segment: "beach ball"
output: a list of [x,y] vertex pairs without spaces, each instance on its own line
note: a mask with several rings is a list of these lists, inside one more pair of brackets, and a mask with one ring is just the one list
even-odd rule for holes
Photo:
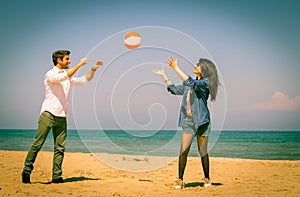
[[141,42],[141,37],[139,33],[137,32],[128,32],[124,37],[124,43],[127,48],[132,50],[138,48],[140,46]]

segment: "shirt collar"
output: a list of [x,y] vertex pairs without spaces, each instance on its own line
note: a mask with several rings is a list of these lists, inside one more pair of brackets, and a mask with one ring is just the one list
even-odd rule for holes
[[59,69],[59,68],[55,66],[54,65],[53,70],[58,73],[63,73],[65,71],[63,69]]

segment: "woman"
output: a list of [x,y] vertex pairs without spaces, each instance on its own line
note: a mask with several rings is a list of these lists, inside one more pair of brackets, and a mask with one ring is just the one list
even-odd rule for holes
[[208,187],[211,186],[209,171],[209,157],[207,152],[208,138],[211,130],[210,119],[210,113],[207,105],[207,101],[210,95],[210,101],[215,101],[219,83],[217,70],[213,62],[207,59],[200,59],[194,69],[193,73],[197,76],[193,79],[182,71],[177,64],[177,61],[170,57],[167,62],[170,67],[174,70],[183,82],[183,85],[174,85],[167,77],[162,66],[161,70],[157,69],[153,70],[153,73],[163,77],[169,92],[175,95],[183,95],[179,120],[179,126],[182,127],[182,136],[180,153],[179,157],[178,174],[178,178],[176,182],[175,188],[180,189],[184,188],[183,177],[187,161],[187,157],[194,137],[197,137],[198,150],[201,158],[204,175],[204,187]]

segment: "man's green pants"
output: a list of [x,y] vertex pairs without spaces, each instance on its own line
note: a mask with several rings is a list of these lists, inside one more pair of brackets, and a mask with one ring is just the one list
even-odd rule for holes
[[38,153],[42,147],[47,137],[50,130],[52,129],[54,141],[54,151],[53,162],[52,175],[52,179],[59,179],[62,175],[62,164],[64,156],[66,138],[67,134],[67,124],[66,117],[58,117],[51,114],[50,112],[45,111],[40,114],[38,123],[38,127],[34,141],[28,153],[24,163],[24,167],[23,172],[30,174],[34,168],[33,165],[36,159]]

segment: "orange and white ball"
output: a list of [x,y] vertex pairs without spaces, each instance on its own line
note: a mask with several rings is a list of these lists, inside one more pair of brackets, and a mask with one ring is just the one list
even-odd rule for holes
[[132,50],[138,48],[140,46],[141,42],[141,37],[139,33],[137,32],[128,32],[124,37],[124,43],[127,48]]

